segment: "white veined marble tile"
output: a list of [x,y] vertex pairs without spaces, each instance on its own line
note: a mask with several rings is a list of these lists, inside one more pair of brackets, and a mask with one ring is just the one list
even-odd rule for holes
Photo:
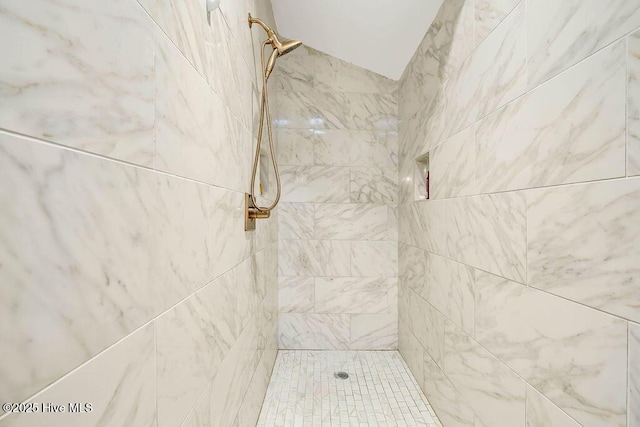
[[[0,419],[1,427],[31,427],[35,425],[44,425],[52,427],[84,427],[90,425],[122,425],[152,427],[156,425],[155,377],[156,373],[154,326],[145,326],[129,336],[35,396],[31,401],[39,403],[38,413],[26,413],[11,415]],[[65,413],[51,413],[42,411],[42,403],[65,404]],[[74,413],[69,411],[68,403],[92,404],[92,412]]]
[[398,201],[398,173],[396,169],[368,167],[362,167],[356,168],[352,167],[350,170],[350,196],[351,202],[358,203],[394,203]]
[[423,359],[425,356],[425,350],[410,329],[407,322],[403,324],[401,311],[399,318],[398,345],[399,350],[415,378],[419,381],[423,381]]
[[226,426],[232,425],[244,401],[247,390],[250,386],[252,377],[258,366],[264,350],[264,344],[260,338],[263,320],[260,315],[254,317],[231,349],[217,371],[215,376],[201,395],[187,418],[182,425],[189,427],[203,427],[215,425]]
[[[437,427],[441,425],[434,413],[433,409],[420,390],[418,385],[397,352],[294,351],[281,350],[278,355],[258,424],[261,427],[300,426],[360,426],[364,425],[413,426]],[[337,371],[349,372],[349,378],[345,380],[336,379],[333,375]]]
[[351,344],[350,348],[356,350],[382,350],[380,349],[395,350],[398,346],[398,314],[365,314],[353,314],[351,317]]
[[625,175],[625,48],[623,41],[607,48],[480,122],[476,127],[476,177],[479,190],[483,192],[492,192],[617,177]]
[[278,221],[278,235],[280,239],[313,239],[315,235],[314,216],[314,203],[291,203],[283,202],[279,204]]
[[530,385],[527,385],[526,394],[526,427],[580,427],[580,424],[574,420],[551,402]]
[[426,253],[425,257],[421,260],[424,264],[424,286],[422,294],[426,300],[458,326],[465,330],[469,335],[473,336],[474,326],[474,292],[475,287],[474,268],[431,253]]
[[282,119],[277,121],[279,127],[303,129],[349,129],[390,131],[397,130],[398,125],[397,112],[397,101],[395,96],[390,94],[334,93],[308,92],[284,92],[279,94],[276,101],[278,113],[277,117]]
[[348,203],[350,199],[349,182],[350,184],[349,172],[349,168],[343,167],[313,166],[309,167],[301,166],[284,166],[280,168],[282,184],[282,202],[291,202],[344,203]]
[[351,241],[351,275],[361,277],[397,277],[398,273],[398,244],[394,241]]
[[629,350],[628,397],[628,418],[627,427],[636,427],[640,426],[640,325],[635,323],[629,322]]
[[427,398],[437,410],[437,414],[444,425],[474,427],[474,421],[475,415],[464,399],[456,388],[446,376],[442,370],[426,352],[424,355],[423,364],[424,379],[422,388]]
[[350,263],[351,242],[347,241],[325,240],[281,240],[278,245],[279,253],[279,274],[285,276],[317,276],[332,277],[349,276],[351,268]]
[[431,151],[429,159],[430,167],[430,198],[445,198],[469,195],[474,193],[475,157],[474,128],[471,126],[452,137]]
[[526,91],[526,43],[524,2],[500,24],[500,25],[464,62],[460,68],[449,78],[444,87],[446,99],[447,135],[451,136],[497,108],[509,102]]
[[387,205],[381,204],[351,203],[343,204],[324,203],[315,205],[315,237],[321,239],[346,240],[389,240],[389,222]]
[[637,215],[640,204],[640,178],[632,178],[623,180],[575,185],[558,188],[530,191],[527,195],[528,246],[527,271],[529,285],[634,321],[640,320],[640,314],[637,308],[640,301],[640,268],[637,261],[640,254],[640,226]]
[[288,277],[280,276],[278,293],[279,299],[279,312],[291,312],[300,313],[313,312],[315,304],[314,292],[315,286],[315,279],[312,277]]
[[0,74],[0,127],[87,151],[146,166],[153,166],[154,136],[154,42],[152,22],[137,3],[126,0],[118,0],[104,3],[91,3],[75,0],[62,2],[6,0],[0,9],[0,50],[3,64]]
[[476,46],[480,44],[522,0],[477,0],[475,7],[475,42]]
[[398,278],[401,283],[408,288],[413,290],[420,295],[424,295],[427,262],[426,261],[427,254],[421,249],[400,242],[398,250],[398,259],[399,265]]
[[280,348],[289,349],[348,349],[350,344],[350,316],[347,314],[326,314],[304,313],[280,313],[279,318],[279,338]]
[[638,31],[628,37],[628,57],[627,61],[628,73],[627,100],[627,176],[640,175],[640,31]]
[[232,270],[187,299],[160,317],[156,322],[157,332],[157,380],[158,426],[169,426],[180,424],[185,418],[195,402],[202,393],[238,337],[238,327],[235,312],[236,298],[247,298],[243,295],[236,295],[237,283],[236,273]]
[[[0,189],[0,199],[8,201],[0,219],[0,256],[12,267],[3,269],[5,302],[22,310],[30,322],[21,326],[7,319],[1,325],[11,325],[12,331],[2,335],[15,337],[6,349],[5,360],[20,359],[23,369],[2,370],[1,393],[4,400],[21,400],[43,387],[197,290],[247,257],[251,246],[260,248],[262,240],[248,239],[243,229],[243,202],[241,194],[169,176],[4,134],[0,138],[0,161],[5,178]],[[59,344],[52,349],[45,331],[55,331]],[[16,316],[15,308],[0,311]],[[31,297],[44,293],[51,296],[44,299]],[[346,260],[349,255],[348,247],[343,253]],[[29,340],[26,348],[21,339]],[[30,332],[18,332],[27,327]]]
[[524,426],[525,414],[525,382],[494,356],[460,329],[448,322],[446,326],[445,339],[444,372],[460,392],[483,423],[493,427],[505,427]]
[[472,51],[474,47],[474,0],[451,0],[449,1],[444,1],[432,24],[433,28],[439,30],[430,47],[432,57],[437,58],[439,69],[439,75],[442,82],[450,77],[461,65],[463,61]]
[[483,345],[563,410],[585,425],[624,425],[626,395],[625,391],[627,356],[627,325],[624,321],[604,313],[487,273],[478,272],[476,276],[476,323],[475,338]]
[[444,339],[446,322],[446,318],[429,303],[413,291],[408,291],[409,321],[409,328],[418,340],[427,353],[441,366],[443,362],[445,340]]
[[269,383],[272,369],[275,363],[277,352],[278,351],[264,351],[257,368],[254,374],[250,385],[245,394],[244,399],[238,413],[236,420],[238,427],[245,426],[255,426],[259,418],[263,402]]
[[332,56],[321,53],[315,57],[314,79],[313,81],[315,90],[325,92],[377,93],[392,94],[397,88],[397,82],[378,74],[347,62]]
[[353,277],[327,278],[317,277],[315,281],[315,313],[349,313],[353,314],[366,313],[389,313],[388,295],[390,289],[397,286],[397,279],[367,278]]
[[319,139],[316,135],[314,129],[289,129],[281,128],[273,131],[278,133],[278,147],[277,149],[278,163],[282,165],[295,165],[299,166],[306,165],[314,165],[314,152],[315,148],[319,143]]
[[239,151],[240,141],[250,139],[250,133],[241,127],[219,96],[215,94],[204,79],[183,56],[167,37],[157,29],[156,76],[156,168],[174,174],[238,191],[243,191],[245,178],[238,175],[236,165],[240,164]]
[[582,60],[593,53],[640,26],[640,4],[635,0],[612,0],[608,1],[592,0],[571,0],[567,1],[545,0],[532,0],[527,3],[528,59],[528,68],[529,88],[532,88]]
[[414,218],[410,218],[410,231],[400,230],[408,235],[409,243],[436,254],[521,282],[525,282],[526,244],[526,207],[524,195],[516,192],[511,192],[413,203],[411,207]]
[[391,169],[397,167],[397,158],[398,152],[396,131],[355,130],[343,129],[314,129],[313,134],[313,149],[314,161],[316,165],[340,166],[362,166],[386,168]]

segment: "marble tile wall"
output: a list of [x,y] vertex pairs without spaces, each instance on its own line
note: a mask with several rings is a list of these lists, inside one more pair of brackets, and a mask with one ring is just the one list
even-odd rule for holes
[[305,47],[295,51],[282,60],[276,82],[278,89],[278,157],[281,164],[283,191],[279,219],[279,346],[288,349],[311,349],[372,350],[397,348],[397,284],[398,266],[397,229],[398,178],[397,105],[397,83],[336,58]]
[[[244,192],[248,190],[256,119],[257,85],[254,56],[263,34],[251,33],[245,22],[247,11],[274,24],[269,0],[223,1],[221,8],[207,16],[204,1],[116,0],[97,5],[77,0],[60,2],[7,0],[0,5],[0,57],[0,206],[0,337],[0,402],[92,403],[92,413],[37,414],[0,414],[0,426],[82,426],[115,425],[160,427],[187,426],[252,426],[256,423],[277,351],[278,283],[278,214],[250,234],[243,231]],[[366,328],[358,327],[359,336],[368,334]],[[349,260],[351,248],[345,248],[344,257]],[[371,282],[387,280],[370,277]]]
[[[640,272],[637,267],[640,254],[640,137],[640,4],[633,0],[584,1],[521,0],[446,0],[405,71],[399,85],[398,223],[399,243],[398,274],[399,350],[446,426],[536,427],[559,426],[640,426],[639,362]],[[414,160],[429,152],[431,200],[414,201]]]

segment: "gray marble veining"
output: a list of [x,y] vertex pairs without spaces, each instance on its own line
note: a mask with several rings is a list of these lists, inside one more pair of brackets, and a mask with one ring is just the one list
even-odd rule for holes
[[107,9],[103,5],[74,0],[62,2],[6,0],[0,6],[0,53],[4,61],[0,73],[0,127],[72,147],[146,166],[153,166],[154,142],[154,39],[153,28],[142,8],[134,2],[123,0],[111,1]]
[[625,175],[625,48],[622,42],[607,48],[480,122],[476,128],[476,175],[478,188],[484,192],[491,192],[617,177]]
[[546,0],[531,0],[527,4],[528,24],[528,59],[527,64],[530,88],[534,87],[580,61],[605,46],[640,26],[640,4],[635,0],[612,0],[604,2],[599,0],[570,0],[566,1]]
[[531,386],[527,386],[526,395],[526,427],[580,427],[580,424],[574,420],[568,415],[561,410]]
[[611,425],[624,426],[626,394],[625,390],[627,358],[627,323],[614,317],[552,295],[479,271],[476,276],[476,325],[475,336],[478,341],[553,402],[585,426]]
[[640,272],[637,260],[640,255],[640,224],[637,219],[637,213],[640,208],[640,177],[599,183],[582,184],[549,189],[527,191],[528,250],[527,273],[529,285],[634,321],[640,320],[638,309],[640,302]]
[[[156,427],[155,377],[156,373],[154,327],[150,325],[140,329],[67,376],[56,382],[32,400],[38,404],[39,411],[35,413],[25,413],[10,415],[0,420],[0,427],[32,427],[36,425],[45,425],[55,427],[75,427],[121,425],[147,427]],[[67,404],[76,402],[89,403],[93,406],[91,412],[70,412]],[[65,404],[65,412],[52,413],[42,411],[42,403]],[[87,383],[97,385],[93,387],[87,387]]]

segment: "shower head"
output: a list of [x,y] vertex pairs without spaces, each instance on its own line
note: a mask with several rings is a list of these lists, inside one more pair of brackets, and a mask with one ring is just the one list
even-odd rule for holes
[[267,33],[268,39],[264,42],[273,46],[273,51],[268,59],[265,74],[266,78],[268,78],[273,70],[276,60],[279,56],[283,56],[301,46],[302,42],[298,40],[287,40],[281,41],[277,33],[274,31],[259,18],[253,18],[250,13],[248,16],[248,20],[250,29],[255,22],[262,27]]
[[275,32],[271,37],[273,44],[274,48],[278,51],[278,56],[282,56],[294,50],[303,44],[298,40],[287,40],[283,42],[280,41],[278,36]]

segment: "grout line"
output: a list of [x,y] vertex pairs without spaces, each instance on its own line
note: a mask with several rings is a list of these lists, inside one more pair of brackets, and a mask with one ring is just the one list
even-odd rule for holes
[[[37,397],[49,389],[55,386],[87,365],[103,354],[120,344],[125,340],[149,326],[154,325],[158,319],[171,311],[205,288],[211,285],[221,277],[256,255],[269,248],[264,248],[236,264],[228,270],[214,278],[198,289],[181,300],[147,321],[145,323],[129,332],[124,336],[117,340],[82,363],[64,374],[33,394],[22,400],[22,402],[28,402]],[[0,419],[1,420],[11,414],[5,414]],[[249,326],[250,319],[247,324]],[[157,341],[156,346],[157,349]]]
[[170,177],[227,191],[244,195],[244,191],[237,190],[183,176],[160,170],[123,160],[69,146],[64,145],[60,143],[47,140],[37,137],[2,128],[0,128],[0,136],[5,135],[24,139],[31,143],[40,144],[59,149],[105,161],[114,163]]
[[[509,281],[517,284],[564,300],[590,309],[626,322],[633,322],[634,320],[626,318],[616,314],[611,313],[599,308],[591,306],[579,301],[573,300],[567,297],[553,293],[547,290],[538,288],[501,275],[469,264],[464,263],[440,254],[429,251],[429,250],[420,248],[404,242],[400,242],[403,244],[410,247],[421,250],[430,254],[444,258],[452,262],[473,268],[475,270],[489,274]],[[419,296],[426,300],[425,298],[420,295]]]

